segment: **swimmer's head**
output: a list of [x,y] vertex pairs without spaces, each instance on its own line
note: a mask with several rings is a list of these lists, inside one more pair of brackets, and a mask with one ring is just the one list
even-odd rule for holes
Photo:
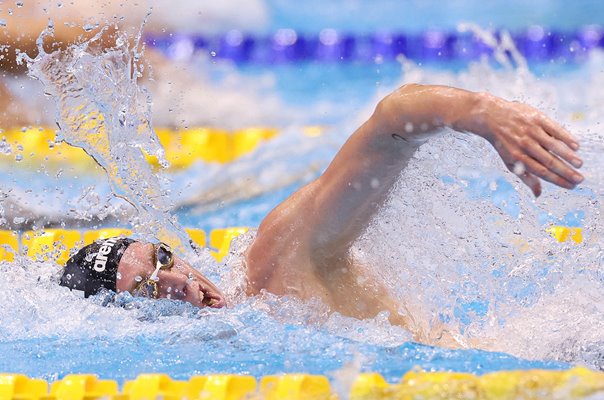
[[60,285],[82,292],[85,298],[95,294],[104,288],[116,292],[129,292],[135,296],[154,298],[167,298],[185,301],[199,307],[208,306],[218,308],[225,306],[224,297],[216,286],[194,268],[172,253],[171,249],[165,244],[154,244],[138,242],[127,238],[113,238],[97,241],[81,249],[68,260],[60,281]]

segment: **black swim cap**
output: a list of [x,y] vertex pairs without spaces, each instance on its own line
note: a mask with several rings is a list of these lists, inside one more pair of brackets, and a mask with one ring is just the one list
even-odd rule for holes
[[63,274],[60,280],[60,285],[65,286],[73,290],[82,291],[86,298],[97,293],[102,287],[116,292],[116,282],[118,266],[121,258],[128,246],[136,241],[128,238],[113,237],[108,239],[98,240],[93,243],[82,248],[67,261]]

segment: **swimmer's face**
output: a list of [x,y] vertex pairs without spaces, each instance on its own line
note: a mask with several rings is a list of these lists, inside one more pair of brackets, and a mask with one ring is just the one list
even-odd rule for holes
[[[174,264],[170,270],[160,270],[158,274],[158,298],[166,298],[185,301],[199,307],[207,307],[220,308],[226,305],[224,297],[217,287],[213,284],[198,271],[179,257],[174,256]],[[132,293],[142,280],[146,280],[152,275],[155,269],[155,250],[152,244],[148,243],[134,242],[126,249],[118,265],[118,278],[116,282],[117,292],[128,292]]]

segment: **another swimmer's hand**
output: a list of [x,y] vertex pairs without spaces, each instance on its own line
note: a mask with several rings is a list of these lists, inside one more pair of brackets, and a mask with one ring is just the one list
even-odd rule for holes
[[532,191],[537,198],[542,193],[539,178],[571,190],[585,178],[576,170],[584,162],[575,154],[579,147],[577,139],[566,130],[539,111],[532,107],[518,102],[510,102],[485,93],[477,94],[474,108],[467,117],[459,121],[458,128],[475,133],[489,141],[498,152],[508,169],[517,175]]

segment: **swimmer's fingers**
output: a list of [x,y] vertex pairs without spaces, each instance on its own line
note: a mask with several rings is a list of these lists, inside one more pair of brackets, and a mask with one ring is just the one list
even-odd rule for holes
[[579,145],[578,140],[575,136],[543,114],[541,114],[539,118],[540,125],[543,127],[544,131],[550,135],[550,136],[559,140],[566,144],[569,148],[575,151],[579,149]]
[[[549,140],[543,137],[549,136],[543,132],[540,136],[535,139],[538,141],[530,141],[524,148],[528,156],[539,163],[549,171],[563,178],[564,185],[559,186],[568,187],[566,183],[577,184],[583,180],[583,176],[565,162],[548,148],[537,140],[547,141]],[[569,156],[573,163],[577,162],[580,167],[581,162],[577,157]],[[557,146],[554,142],[550,145],[554,147],[565,147],[559,142],[561,146]],[[552,183],[558,184],[557,180]],[[550,140],[557,141],[555,140],[550,137]],[[545,175],[543,179],[547,179]],[[563,152],[561,149],[557,150]]]
[[526,172],[525,173],[518,175],[522,182],[523,182],[530,188],[536,198],[540,196],[542,191],[541,186],[539,179],[534,175],[530,173]]
[[520,176],[526,172],[528,172],[533,175],[561,187],[568,189],[573,189],[578,182],[572,182],[559,175],[542,163],[535,159],[527,153],[523,153],[517,157],[515,162],[513,163],[512,172]]
[[[503,140],[496,141],[494,145],[508,169],[515,174],[526,184],[531,188],[535,196],[539,196],[541,192],[541,187],[538,180],[540,178],[557,185],[569,189],[573,189],[576,184],[559,175],[529,154],[538,152],[534,148],[541,146],[535,141],[522,140],[521,144],[503,139]],[[534,150],[527,150],[529,147]],[[541,151],[545,152],[545,150],[541,148]]]
[[564,142],[549,135],[548,133],[537,128],[538,129],[533,130],[533,136],[541,145],[544,149],[560,157],[575,168],[580,168],[584,162],[577,156],[575,152],[568,147]]

